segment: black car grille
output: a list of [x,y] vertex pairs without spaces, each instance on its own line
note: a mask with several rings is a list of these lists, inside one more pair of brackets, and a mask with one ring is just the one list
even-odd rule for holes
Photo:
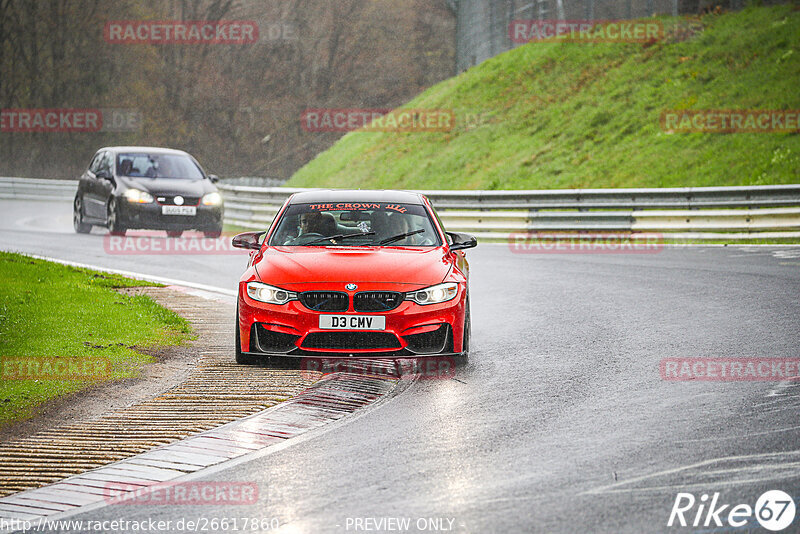
[[[176,195],[155,195],[157,200],[159,204],[166,205],[176,205],[174,200]],[[200,197],[193,197],[183,196],[184,201],[182,205],[187,206],[197,206],[200,200]]]
[[348,310],[349,302],[347,293],[326,291],[313,291],[311,292],[305,292],[300,294],[299,298],[302,304],[307,308],[314,311],[333,312],[342,312]]
[[354,310],[361,312],[381,312],[390,311],[398,307],[402,302],[404,297],[402,293],[392,292],[375,291],[371,292],[361,292],[354,295]]
[[449,325],[441,325],[438,329],[430,332],[403,336],[405,340],[408,344],[407,349],[416,354],[432,354],[444,351],[448,338]]
[[400,342],[394,334],[383,332],[318,332],[308,334],[302,345],[303,348],[342,350],[396,349],[394,348],[400,348]]
[[[285,353],[290,351],[296,347],[295,343],[299,336],[267,330],[264,326],[260,324],[254,325],[256,332],[256,336],[251,336],[251,352],[268,352]],[[252,341],[257,341],[257,346],[253,347]]]

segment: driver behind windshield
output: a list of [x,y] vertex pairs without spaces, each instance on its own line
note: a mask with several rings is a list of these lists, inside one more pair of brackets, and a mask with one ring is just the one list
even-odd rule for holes
[[300,204],[290,205],[282,214],[277,222],[276,228],[268,243],[273,246],[402,246],[438,246],[440,243],[432,222],[423,205],[413,204],[394,204],[375,202],[349,203],[342,202],[325,204]]
[[315,234],[323,237],[335,235],[336,231],[336,224],[335,219],[332,215],[323,213],[312,212],[302,214],[300,220],[300,235]]

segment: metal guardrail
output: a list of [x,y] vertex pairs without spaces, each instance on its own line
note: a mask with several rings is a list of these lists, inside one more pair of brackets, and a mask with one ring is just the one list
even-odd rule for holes
[[77,188],[77,180],[60,180],[0,177],[0,199],[41,200],[69,200],[73,199]]
[[[633,233],[640,232],[663,233],[667,238],[686,239],[751,239],[800,238],[800,185],[780,185],[776,186],[751,186],[642,189],[604,189],[481,191],[418,191],[429,197],[448,230],[468,232],[480,238],[505,240],[521,234],[545,234],[549,232],[600,232]],[[248,187],[223,184],[220,188],[226,200],[226,222],[247,228],[262,229],[268,226],[285,200],[292,194],[306,189]]]
[[279,187],[283,185],[286,180],[277,178],[261,177],[239,177],[237,178],[227,178],[224,180],[224,184],[229,185],[262,187]]
[[[430,198],[448,230],[468,232],[480,238],[504,240],[525,234],[546,234],[550,232],[567,232],[664,233],[665,237],[679,239],[729,239],[736,240],[800,238],[800,184],[796,185],[636,189],[602,189],[487,191],[419,191]],[[291,194],[309,189],[277,187],[259,187],[219,183],[225,201],[225,222],[242,228],[265,229]],[[52,180],[17,178],[0,178],[0,198],[71,201],[77,188],[76,180]]]
[[[0,198],[41,199],[47,199],[60,200],[66,198],[73,198],[77,187],[77,180],[71,179],[60,180],[50,179],[40,179],[9,177],[0,177]],[[242,177],[225,180],[226,184],[240,186],[279,187],[281,180],[272,178]]]

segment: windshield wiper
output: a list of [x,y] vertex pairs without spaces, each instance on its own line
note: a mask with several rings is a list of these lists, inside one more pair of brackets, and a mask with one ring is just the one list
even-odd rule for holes
[[313,240],[307,243],[303,243],[302,246],[310,245],[316,243],[331,240],[341,240],[348,239],[354,237],[368,236],[375,235],[375,232],[365,232],[367,233],[349,234],[340,234],[336,235]]
[[421,229],[414,231],[405,233],[393,236],[380,241],[379,245],[383,245],[398,241],[407,237],[421,233],[425,232],[425,229]]

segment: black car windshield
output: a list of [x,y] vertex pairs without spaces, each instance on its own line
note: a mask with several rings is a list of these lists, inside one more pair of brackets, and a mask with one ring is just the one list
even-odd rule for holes
[[188,156],[176,154],[125,153],[117,155],[116,166],[118,176],[177,179],[196,180],[203,179],[203,174],[195,162]]
[[300,204],[290,205],[283,214],[269,242],[269,246],[353,246],[430,247],[442,245],[439,236],[425,207],[421,205],[379,202],[332,203]]

